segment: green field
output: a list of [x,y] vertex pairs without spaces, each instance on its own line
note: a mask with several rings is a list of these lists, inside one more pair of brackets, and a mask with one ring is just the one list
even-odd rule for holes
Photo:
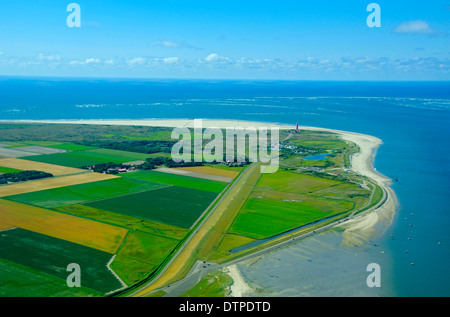
[[140,171],[137,172],[122,174],[122,177],[126,178],[130,178],[140,180],[165,184],[200,190],[212,192],[219,193],[225,188],[227,184],[223,182],[216,181],[180,175],[166,173],[153,171]]
[[12,168],[4,167],[0,166],[0,173],[4,174],[9,173],[15,173],[23,171],[21,170]]
[[114,162],[115,163],[123,163],[138,160],[144,160],[150,156],[147,154],[140,153],[98,148],[100,149],[94,149],[82,151],[71,152],[32,156],[27,158],[31,160],[46,163],[78,168],[102,163]]
[[71,151],[81,151],[95,149],[95,147],[82,145],[71,143],[61,143],[50,147],[54,148]]
[[[208,207],[228,185],[223,182],[149,170],[124,173],[113,179],[9,196],[5,199],[29,205],[52,209],[57,217],[70,215],[122,228],[121,244],[116,247],[113,254],[19,228],[0,231],[0,296],[102,296],[123,286],[119,280],[130,286],[143,280],[167,262],[194,229],[190,229]],[[260,174],[258,164],[249,167],[252,172],[239,179],[242,184],[233,188],[218,206],[223,213],[218,221],[213,224],[204,238],[184,265],[183,270],[197,259],[220,263],[243,256],[243,252],[231,253],[231,250],[312,223],[302,233],[314,230],[324,224],[346,217],[353,211],[374,206],[383,196],[383,191],[369,180],[343,168],[349,165],[349,154],[358,151],[357,145],[342,140],[337,134],[327,132],[305,131],[298,133],[282,130],[279,138],[284,146],[281,152],[279,172],[272,174]],[[123,163],[161,156],[170,157],[170,142],[136,142],[149,140],[160,141],[171,141],[171,128],[123,126],[60,124],[0,124],[3,139],[0,143],[13,147],[36,145],[61,149],[70,152],[31,156],[27,160],[78,168],[103,163]],[[224,271],[216,271],[202,278],[197,285],[181,296],[227,296],[233,281]],[[68,263],[78,263],[82,267],[81,288],[69,288],[66,284]],[[303,157],[320,153],[330,153],[324,160],[310,161]],[[241,172],[245,167],[234,168],[219,164],[205,164],[216,168]],[[0,167],[0,173],[15,172],[19,170]],[[245,252],[249,253],[267,246],[262,244]],[[374,200],[368,205],[372,188]],[[319,223],[314,223],[334,216],[338,217]],[[106,266],[112,259],[111,268],[117,276]],[[149,152],[153,154],[136,153],[132,151]]]
[[312,222],[338,214],[350,211],[360,207],[367,203],[370,196],[370,191],[360,188],[355,184],[346,183],[292,172],[281,171],[271,174],[265,174],[261,177],[244,206],[239,213],[228,232],[256,239],[262,239],[276,235]]
[[250,198],[240,213],[230,229],[228,233],[234,233],[257,239],[262,239],[279,234],[302,225],[310,223],[335,214],[352,209],[353,203],[348,201],[338,200],[312,199],[300,199],[305,197],[299,196],[298,198],[303,202],[280,201],[264,199],[260,199]]
[[83,205],[76,204],[74,205],[70,205],[57,208],[56,210],[65,213],[85,218],[126,228],[130,230],[136,230],[178,240],[184,238],[188,232],[188,229],[169,225],[135,217],[107,211]]
[[16,195],[5,197],[5,199],[46,208],[55,208],[63,206],[76,204],[123,195],[144,191],[166,186],[168,185],[150,182],[129,178],[116,178],[113,179],[58,188]]
[[111,259],[111,254],[98,250],[55,238],[19,228],[0,232],[0,258],[9,261],[19,264],[62,279],[66,280],[70,272],[67,272],[67,266],[71,263],[76,263],[80,265],[81,273],[81,285],[85,287],[105,293],[121,288],[122,286],[115,276],[108,270],[107,264]]
[[159,266],[178,244],[180,240],[171,239],[146,233],[136,231],[128,233],[126,240],[112,264],[112,267],[115,271],[127,285],[131,285],[144,278]]
[[212,202],[216,198],[217,194],[211,192],[175,186],[171,186],[129,195],[86,203],[85,205],[91,207],[150,220],[184,228],[189,228]]
[[257,185],[258,187],[262,187],[270,189],[284,191],[296,193],[308,193],[329,187],[335,185],[341,184],[343,183],[338,181],[302,174],[283,171],[279,171],[276,173],[268,174],[264,174],[259,181]]
[[0,259],[0,297],[79,297],[102,296],[102,293],[85,287],[75,288],[69,288],[67,285],[66,280],[52,275],[40,272],[29,267],[18,264],[13,262]]

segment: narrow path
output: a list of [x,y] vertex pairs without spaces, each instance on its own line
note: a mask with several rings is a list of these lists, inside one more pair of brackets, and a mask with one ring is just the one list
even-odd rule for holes
[[176,254],[161,272],[151,281],[129,295],[132,296],[144,296],[161,287],[179,279],[186,268],[186,264],[190,263],[197,258],[198,248],[205,238],[215,226],[222,216],[228,211],[230,202],[235,199],[239,199],[242,189],[254,173],[260,173],[260,164],[253,163],[237,178],[209,213],[207,217],[201,222],[197,228],[186,241]]

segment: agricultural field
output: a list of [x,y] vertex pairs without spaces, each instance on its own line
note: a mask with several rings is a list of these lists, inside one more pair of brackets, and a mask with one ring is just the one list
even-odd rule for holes
[[13,184],[0,186],[0,197],[16,195],[33,192],[42,191],[42,190],[58,188],[62,187],[99,181],[116,178],[117,176],[112,175],[95,173],[87,172],[88,173],[77,174],[73,175],[34,180],[21,183],[17,183]]
[[8,157],[12,157],[16,158],[21,157],[29,157],[35,155],[39,155],[39,153],[28,152],[19,150],[17,150],[14,148],[10,148],[0,147],[0,158],[3,157],[7,158]]
[[127,231],[126,229],[99,222],[69,215],[50,210],[0,199],[0,223],[13,227],[18,227],[50,236],[101,250],[113,254],[118,250]]
[[122,283],[109,270],[107,266],[113,255],[109,253],[60,239],[55,238],[38,233],[18,228],[0,232],[0,258],[9,261],[25,266],[43,273],[57,277],[64,280],[67,278],[67,266],[71,263],[77,263],[82,269],[82,285],[87,288],[106,293],[119,289],[123,287]]
[[148,220],[99,209],[83,205],[76,204],[74,205],[70,205],[57,208],[56,210],[63,213],[110,224],[135,231],[145,232],[177,240],[181,240],[189,233],[189,229],[182,228]]
[[[245,202],[218,244],[213,247],[213,251],[207,258],[213,261],[223,261],[234,256],[231,250],[242,250],[258,245],[259,241],[266,241],[296,228],[316,226],[322,221],[339,217],[344,217],[355,211],[359,212],[376,204],[381,198],[380,190],[375,189],[372,202],[368,204],[373,189],[372,185],[366,186],[366,181],[347,171],[349,163],[349,156],[359,150],[356,145],[342,140],[334,133],[310,131],[303,131],[296,133],[284,131],[280,137],[283,145],[287,146],[285,150],[281,151],[279,171],[273,174],[263,174],[258,181],[248,196],[242,198]],[[304,158],[316,154],[325,154],[322,159],[308,160]]]
[[184,228],[189,228],[212,202],[218,194],[212,192],[176,186],[169,186],[163,188],[107,199],[87,203],[84,205],[91,207],[150,220]]
[[132,232],[128,235],[124,244],[118,253],[112,265],[112,268],[127,285],[131,285],[139,281],[156,269],[180,242],[179,240],[169,238],[162,236],[136,231],[137,232]]
[[[361,205],[361,197],[367,203],[370,196],[370,191],[360,188],[356,185],[312,176],[289,172],[281,171],[271,174],[264,174],[254,188],[246,203],[231,226],[228,232],[256,239],[264,239],[313,222],[338,214],[350,211]],[[349,189],[359,196],[349,194]],[[321,192],[328,194],[323,196],[316,193]]]
[[[231,255],[230,250],[269,239],[290,230],[336,216],[344,215],[367,207],[372,190],[378,200],[383,194],[380,189],[345,171],[351,154],[358,150],[354,144],[348,143],[329,133],[306,131],[295,133],[283,131],[281,139],[288,150],[282,152],[279,172],[272,174],[260,174],[259,163],[248,167],[250,172],[239,177],[238,184],[225,194],[231,183],[246,167],[231,167],[220,164],[207,164],[203,166],[168,168],[155,164],[157,170],[131,170],[115,175],[92,172],[80,167],[104,163],[144,162],[149,157],[168,156],[171,129],[146,127],[29,124],[19,125],[0,124],[2,131],[1,150],[34,154],[24,158],[0,158],[0,173],[23,170],[35,170],[51,173],[56,177],[0,186],[0,281],[0,296],[103,296],[108,293],[141,282],[159,271],[187,241],[198,241],[196,247],[187,248],[183,256],[174,262],[182,262],[183,270],[197,259],[220,262]],[[215,272],[204,279],[184,296],[200,296],[204,294],[222,296],[229,291],[227,275]],[[65,284],[67,263],[79,263],[82,269],[82,288],[70,290]],[[206,219],[207,228],[196,225],[207,210],[213,210],[212,216]],[[327,154],[326,159],[306,160],[307,155]]]
[[195,171],[187,170],[183,169],[185,168],[170,168],[160,167],[154,171],[172,174],[183,175],[185,176],[212,180],[221,182],[230,183],[233,179],[233,177],[228,177],[219,175],[215,175],[210,173],[204,173]]
[[92,289],[84,287],[76,288],[69,288],[66,283],[66,279],[47,274],[23,265],[18,264],[14,262],[0,259],[0,282],[0,297],[32,297],[36,296],[43,297],[82,297],[103,296],[102,292]]
[[216,193],[220,193],[226,186],[226,183],[217,181],[191,177],[187,176],[165,173],[154,171],[138,171],[140,172],[127,173],[122,175],[122,177],[127,178],[160,183],[170,185],[183,187]]
[[42,146],[36,145],[23,145],[25,146],[15,147],[16,151],[17,150],[34,153],[39,154],[48,154],[63,153],[67,151],[65,150],[55,148]]
[[65,186],[46,190],[43,190],[5,197],[6,199],[26,204],[47,208],[57,208],[63,206],[84,203],[92,201],[130,194],[167,186],[163,184],[138,180],[131,178],[127,178],[115,177],[115,178],[93,182],[69,186]]
[[69,175],[78,173],[87,172],[84,170],[57,165],[38,162],[31,161],[27,159],[9,158],[2,158],[0,161],[0,166],[20,170],[36,170],[45,172],[50,173],[55,176]]
[[102,163],[114,162],[115,163],[122,163],[139,160],[144,160],[150,156],[147,154],[132,152],[118,150],[104,149],[88,149],[90,150],[77,151],[45,155],[40,155],[27,158],[33,161],[78,168]]
[[193,167],[188,167],[174,168],[177,170],[181,170],[199,173],[212,175],[226,177],[231,178],[235,178],[239,173],[239,172],[235,170],[230,168],[226,169],[213,167],[209,166],[195,166]]
[[22,170],[17,169],[13,168],[0,166],[0,174],[13,173],[21,172]]
[[[29,169],[51,172],[56,176],[51,179],[30,181],[0,186],[0,242],[3,252],[0,251],[0,267],[5,268],[3,272],[16,272],[25,278],[12,280],[1,273],[2,281],[8,281],[8,285],[0,285],[0,293],[9,296],[102,296],[107,293],[133,284],[149,276],[165,262],[182,243],[189,233],[192,225],[226,186],[224,182],[152,171],[138,171],[121,174],[116,176],[91,172],[78,167],[100,162],[113,162],[117,163],[144,160],[159,154],[147,154],[100,148],[68,142],[37,141],[5,141],[3,145],[48,153],[41,155],[34,155],[34,159],[2,158],[0,166],[4,172],[10,172]],[[81,289],[69,289],[64,281],[68,274],[66,267],[69,262],[79,263],[82,268],[83,281]],[[227,170],[207,167],[208,175],[234,174]],[[56,149],[67,152],[55,154]],[[40,283],[48,283],[42,287],[36,286]]]

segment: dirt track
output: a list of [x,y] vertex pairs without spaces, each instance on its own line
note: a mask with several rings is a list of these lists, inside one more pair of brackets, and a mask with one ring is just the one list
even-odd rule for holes
[[160,275],[153,281],[132,294],[132,296],[143,296],[161,287],[182,277],[181,274],[186,268],[186,263],[193,263],[193,260],[197,260],[197,255],[200,247],[206,237],[210,240],[211,229],[215,227],[219,220],[229,211],[229,207],[232,202],[241,198],[242,190],[252,177],[254,177],[256,173],[260,173],[260,164],[253,164],[240,176],[229,190],[228,192],[218,203],[207,219],[200,226],[192,236],[190,240],[186,242],[184,247],[179,250],[177,255]]

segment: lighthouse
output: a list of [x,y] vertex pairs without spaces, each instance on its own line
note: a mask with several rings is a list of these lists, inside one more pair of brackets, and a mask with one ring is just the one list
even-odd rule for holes
[[296,131],[295,129],[296,133],[300,132],[299,127],[297,122],[296,125]]

